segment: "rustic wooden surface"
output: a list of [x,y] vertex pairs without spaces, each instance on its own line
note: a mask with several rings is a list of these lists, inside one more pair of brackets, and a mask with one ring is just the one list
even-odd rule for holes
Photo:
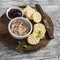
[[59,21],[60,17],[60,0],[0,0],[0,17],[7,9],[8,8],[12,6],[16,6],[25,5],[29,5],[34,6],[34,4],[39,3],[42,7],[44,10],[45,11],[47,12],[52,19],[52,20],[54,24],[54,29],[55,27],[54,34],[55,38],[52,40],[51,41],[46,47],[36,52],[28,54],[24,54],[18,53],[14,51],[10,50],[0,41],[0,60],[60,60],[60,19]]

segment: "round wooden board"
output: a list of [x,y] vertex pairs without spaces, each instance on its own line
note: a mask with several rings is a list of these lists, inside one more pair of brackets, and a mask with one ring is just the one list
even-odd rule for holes
[[[50,41],[52,41],[47,38],[48,36],[46,32],[46,36],[39,42],[40,43],[34,46],[28,44],[27,42],[27,38],[23,40],[18,40],[13,38],[9,33],[7,28],[8,26],[9,21],[6,16],[4,13],[0,18],[0,40],[9,48],[18,52],[24,53],[25,51],[25,53],[30,52],[36,51],[40,49],[41,48],[45,47],[49,42]],[[54,27],[50,17],[49,18],[48,14],[45,13],[45,18],[49,19],[47,21],[49,25],[52,32],[53,34],[54,30]],[[20,41],[21,42],[21,47],[18,49],[16,49],[18,45],[18,41]],[[27,45],[28,47],[29,48],[24,48],[22,47],[23,45]]]

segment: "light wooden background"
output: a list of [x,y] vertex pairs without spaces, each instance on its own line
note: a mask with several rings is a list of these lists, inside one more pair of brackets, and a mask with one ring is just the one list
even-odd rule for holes
[[3,15],[3,14],[9,7],[14,6],[18,6],[22,5],[20,6],[24,5],[28,5],[35,6],[33,5],[37,3],[40,4],[44,11],[48,13],[52,20],[54,24],[54,30],[55,28],[54,33],[55,38],[52,40],[51,41],[46,47],[36,52],[28,54],[24,54],[18,53],[8,49],[0,40],[0,60],[60,60],[60,0],[0,0],[0,16]]

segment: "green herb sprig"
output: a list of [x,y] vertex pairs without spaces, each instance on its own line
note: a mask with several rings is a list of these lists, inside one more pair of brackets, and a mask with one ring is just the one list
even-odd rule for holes
[[27,45],[23,45],[23,48],[28,48],[28,46]]
[[21,43],[22,42],[18,41],[18,45],[16,49],[19,49],[21,47]]

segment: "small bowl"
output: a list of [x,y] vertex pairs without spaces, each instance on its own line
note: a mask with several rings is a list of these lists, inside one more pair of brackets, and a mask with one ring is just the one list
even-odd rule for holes
[[[12,7],[11,7],[6,11],[6,15],[9,20],[13,19],[11,17],[10,19],[8,12],[12,9],[16,9],[21,11],[22,15],[21,17],[22,17],[24,13],[23,12],[23,11],[20,7],[14,6]],[[19,16],[18,15],[18,17],[19,17]]]
[[[27,37],[31,34],[32,30],[32,23],[27,19],[23,17],[17,17],[13,19],[9,22],[8,26],[8,30],[9,32],[14,38],[19,39],[23,39]],[[20,36],[17,35],[12,32],[10,26],[11,28],[11,23],[15,20],[20,20],[28,22],[30,26],[30,30],[29,31],[26,35]]]

